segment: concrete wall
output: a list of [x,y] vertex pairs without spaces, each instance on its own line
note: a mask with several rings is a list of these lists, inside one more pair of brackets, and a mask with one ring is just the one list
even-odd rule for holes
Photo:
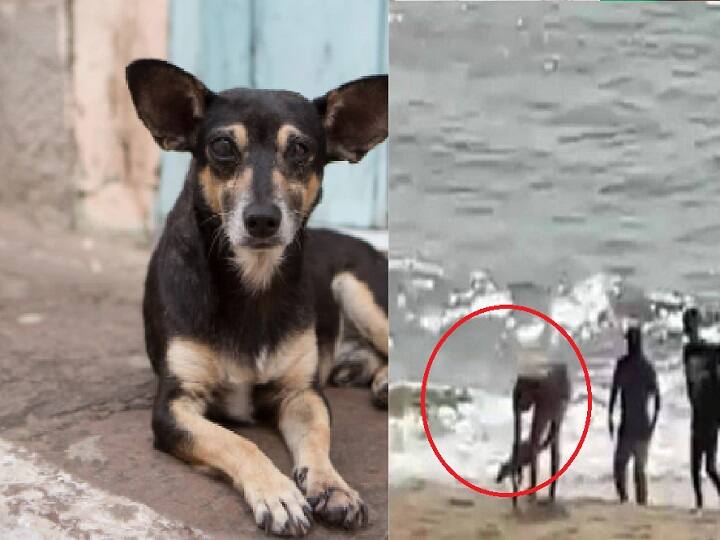
[[62,0],[0,0],[0,131],[0,205],[15,208],[40,221],[71,225],[73,213],[73,139],[67,104],[69,96],[69,64],[66,2]]
[[0,207],[16,208],[41,221],[65,226],[96,227],[128,231],[147,231],[152,223],[154,192],[158,185],[159,150],[136,117],[124,81],[124,67],[132,59],[145,56],[166,57],[167,29],[167,0],[0,0],[0,133]]
[[167,36],[167,0],[73,0],[74,57],[73,76],[73,122],[78,154],[77,186],[81,197],[78,212],[81,225],[126,230],[149,230],[152,226],[154,195],[158,182],[160,151],[135,114],[125,83],[124,68],[131,60],[141,57],[166,58]]

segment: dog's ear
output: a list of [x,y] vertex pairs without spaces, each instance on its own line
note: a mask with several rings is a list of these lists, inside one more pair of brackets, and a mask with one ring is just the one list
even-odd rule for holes
[[363,78],[347,83],[313,101],[322,117],[326,133],[326,150],[329,161],[345,160],[355,164],[371,149],[386,139],[388,132],[388,75],[378,75]]
[[196,143],[198,125],[205,113],[207,107],[214,94],[210,91],[194,76],[167,62],[153,59],[140,59],[129,64],[126,69],[126,79],[137,114],[159,145],[166,150],[188,151],[192,149]]

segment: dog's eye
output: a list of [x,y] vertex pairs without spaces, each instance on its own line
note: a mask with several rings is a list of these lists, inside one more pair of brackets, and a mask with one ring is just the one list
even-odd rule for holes
[[307,160],[310,156],[310,149],[308,145],[304,142],[300,140],[293,140],[288,143],[287,152],[288,156],[292,159],[296,161],[303,161]]
[[232,142],[229,138],[223,137],[211,141],[209,148],[211,155],[215,158],[222,161],[233,160],[236,158],[235,149]]

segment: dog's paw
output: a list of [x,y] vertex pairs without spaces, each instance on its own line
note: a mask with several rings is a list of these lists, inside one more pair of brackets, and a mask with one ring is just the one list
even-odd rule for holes
[[373,374],[377,361],[375,352],[359,345],[353,346],[344,346],[338,354],[329,378],[330,383],[336,386],[366,386],[370,384],[372,380]]
[[301,537],[307,533],[311,525],[312,510],[306,499],[295,484],[287,477],[278,471],[274,471],[271,473],[258,475],[258,480],[244,485],[245,498],[252,509],[257,526],[266,532],[281,536]]
[[329,379],[330,383],[336,386],[369,386],[373,380],[374,374],[380,367],[381,363],[380,359],[375,351],[367,345],[360,342],[352,341],[347,341],[342,344],[336,356],[332,370]]
[[361,362],[353,361],[343,361],[334,365],[329,378],[330,383],[335,386],[345,387],[350,386],[364,386],[367,382],[366,371],[365,367]]
[[382,409],[387,409],[388,405],[388,372],[386,366],[376,372],[371,387],[372,400],[373,404]]
[[357,492],[348,486],[335,470],[330,467],[325,469],[302,467],[295,471],[294,476],[297,484],[306,496],[314,514],[321,520],[329,525],[351,530],[366,526],[368,522],[368,507]]

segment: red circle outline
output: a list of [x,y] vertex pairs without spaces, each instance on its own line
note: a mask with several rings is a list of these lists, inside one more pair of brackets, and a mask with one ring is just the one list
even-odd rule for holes
[[[430,445],[437,458],[444,467],[458,482],[475,491],[483,494],[497,497],[506,498],[522,496],[534,493],[554,482],[568,469],[579,453],[584,443],[590,426],[592,406],[592,394],[590,377],[585,361],[579,348],[567,331],[546,314],[526,306],[511,304],[499,304],[477,310],[466,315],[454,323],[442,336],[434,348],[427,363],[422,380],[420,399],[420,405],[424,431]],[[585,424],[581,437],[573,453],[560,470],[553,475],[547,480],[533,487],[515,492],[499,492],[485,489],[470,482],[457,473],[444,459],[438,449],[431,435],[427,417],[426,404],[426,392],[429,375],[436,355],[453,332],[464,323],[477,316],[491,311],[504,310],[502,309],[522,311],[537,316],[553,326],[568,342],[575,353],[582,368],[586,385],[588,406]]]

